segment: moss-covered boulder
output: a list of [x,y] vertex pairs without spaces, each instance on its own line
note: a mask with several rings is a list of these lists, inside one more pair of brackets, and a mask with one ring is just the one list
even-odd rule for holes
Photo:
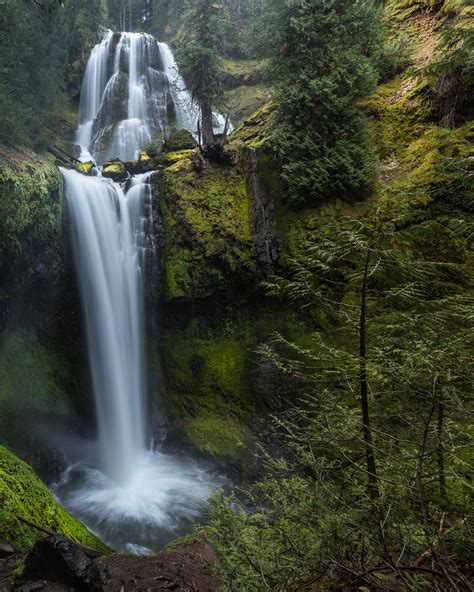
[[78,163],[74,166],[75,170],[82,174],[89,176],[91,175],[92,170],[95,166],[95,164],[91,161],[87,161],[89,162],[82,163]]
[[[255,245],[252,239],[251,216],[251,198],[248,191],[247,172],[243,166],[224,166],[207,162],[197,167],[192,154],[176,153],[176,163],[155,176],[153,182],[158,185],[156,192],[164,233],[164,244],[160,254],[163,276],[160,288],[162,298],[167,301],[182,299],[188,300],[207,297],[223,291],[235,290],[254,286],[256,273]],[[197,171],[203,165],[206,171]]]
[[191,133],[188,130],[182,129],[172,133],[163,146],[163,150],[166,152],[174,152],[193,149],[197,147],[197,143],[195,139]]
[[107,553],[108,549],[79,522],[61,507],[55,500],[53,495],[46,486],[36,475],[31,467],[17,457],[9,450],[4,447],[0,446],[0,539],[16,546],[30,548],[39,540],[45,537],[45,533],[27,524],[23,519],[46,529],[65,536],[74,541]]
[[113,160],[107,162],[104,164],[102,173],[104,177],[109,178],[118,183],[123,182],[127,180],[129,175],[125,166],[120,160]]

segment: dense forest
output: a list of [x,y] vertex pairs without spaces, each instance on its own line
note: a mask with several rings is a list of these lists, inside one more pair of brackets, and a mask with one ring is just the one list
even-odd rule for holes
[[465,591],[473,589],[473,427],[474,45],[474,6],[467,0],[3,0],[0,13],[0,590],[176,590],[189,591],[406,590]]

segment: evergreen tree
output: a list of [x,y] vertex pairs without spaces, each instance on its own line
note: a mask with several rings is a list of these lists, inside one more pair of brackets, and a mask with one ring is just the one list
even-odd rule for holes
[[261,509],[253,514],[235,509],[242,500],[217,499],[210,529],[231,589],[259,590],[304,588],[326,577],[340,580],[348,580],[348,587],[365,585],[381,589],[468,589],[466,574],[469,550],[463,549],[470,532],[467,524],[469,483],[473,473],[467,464],[469,436],[460,427],[472,401],[472,383],[467,370],[472,364],[472,331],[467,324],[472,313],[465,292],[469,287],[469,274],[465,266],[413,257],[405,246],[417,227],[405,228],[404,220],[391,220],[393,213],[379,211],[366,218],[338,221],[306,248],[305,257],[295,261],[291,278],[276,278],[268,287],[273,295],[299,303],[317,319],[322,329],[314,334],[312,346],[297,344],[279,335],[259,349],[263,362],[279,369],[299,394],[296,406],[274,421],[288,448],[282,459],[265,458],[270,473],[242,497],[246,505]]
[[37,144],[41,142],[55,118],[57,110],[64,100],[63,90],[67,60],[67,46],[64,42],[64,32],[68,30],[63,11],[58,9],[53,11],[55,4],[41,5],[31,2],[26,4],[21,0],[4,3],[0,12],[0,140],[4,142]]
[[356,102],[372,90],[376,80],[375,57],[379,50],[382,28],[378,12],[370,1],[354,2],[347,0],[258,0],[256,4],[259,16],[257,29],[253,32],[254,46],[263,55],[269,57],[268,80],[273,87],[278,114],[273,136],[273,145],[283,164],[283,177],[288,188],[288,198],[295,203],[313,203],[329,198],[360,199],[370,191],[375,175],[376,161],[368,136],[365,116]]
[[186,81],[194,102],[200,107],[200,133],[203,146],[213,146],[214,140],[213,109],[223,109],[223,91],[221,69],[221,55],[228,19],[228,14],[224,4],[215,0],[188,0],[186,6],[187,10],[184,17],[183,34],[176,51],[176,57],[180,70]]

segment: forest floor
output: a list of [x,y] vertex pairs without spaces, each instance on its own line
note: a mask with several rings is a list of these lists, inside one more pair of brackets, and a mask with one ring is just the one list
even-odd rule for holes
[[[29,565],[25,550],[18,549],[10,554],[0,554],[0,592],[74,592],[84,590],[99,592],[153,592],[158,591],[193,592],[217,592],[221,587],[221,581],[214,568],[216,557],[210,546],[198,541],[188,541],[166,550],[155,556],[141,557],[115,554],[90,560],[87,569],[83,567],[88,560],[77,546],[68,542],[70,554],[66,557],[52,557],[46,553],[36,556],[34,568]],[[98,568],[99,577],[93,582],[85,572]]]

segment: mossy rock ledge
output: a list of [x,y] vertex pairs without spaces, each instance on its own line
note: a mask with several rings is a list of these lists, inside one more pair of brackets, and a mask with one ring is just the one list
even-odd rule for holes
[[226,166],[209,162],[201,163],[204,169],[195,165],[200,154],[186,150],[167,154],[167,168],[153,176],[155,210],[162,224],[163,246],[159,252],[162,281],[158,282],[160,299],[166,302],[208,298],[219,293],[241,291],[255,285],[257,274],[256,250],[252,235],[252,222],[251,218],[252,200],[248,190],[248,172],[242,163]]
[[193,135],[187,130],[182,129],[172,133],[165,143],[163,147],[163,151],[168,152],[175,152],[184,150],[193,149],[197,147],[197,143]]
[[46,486],[37,476],[29,465],[22,461],[7,448],[0,446],[0,539],[18,547],[31,548],[39,540],[45,538],[46,534],[22,521],[22,518],[43,528],[64,536],[80,544],[96,549],[101,552],[108,553],[109,549],[57,503],[52,494]]

